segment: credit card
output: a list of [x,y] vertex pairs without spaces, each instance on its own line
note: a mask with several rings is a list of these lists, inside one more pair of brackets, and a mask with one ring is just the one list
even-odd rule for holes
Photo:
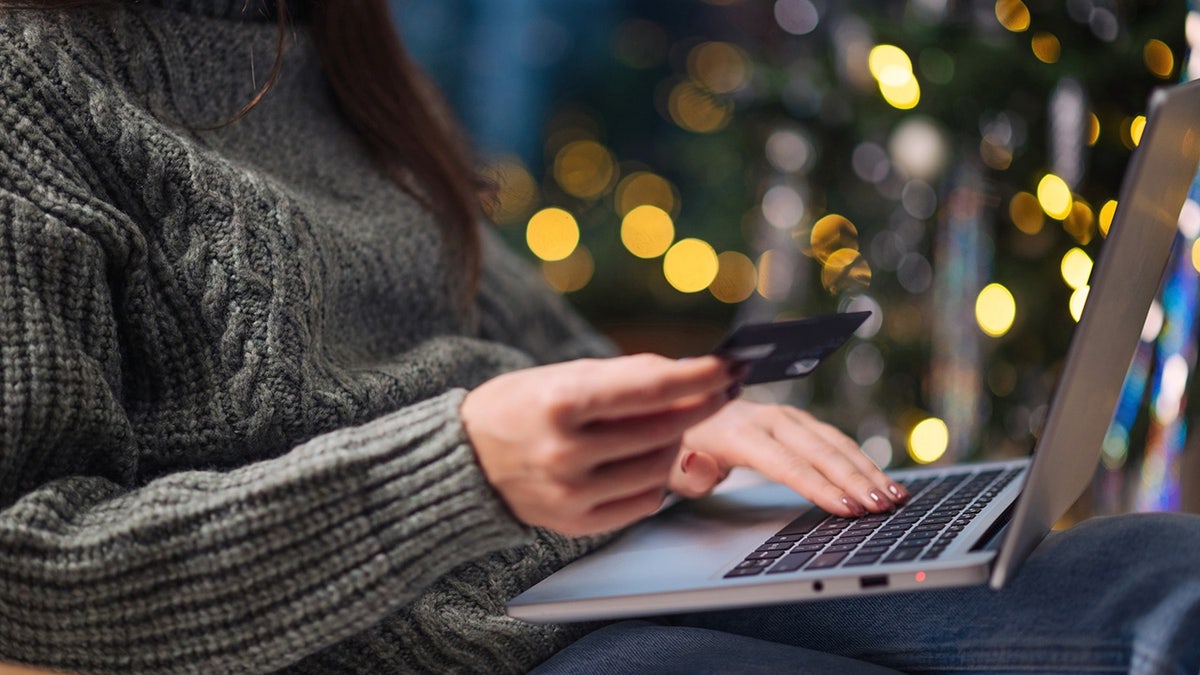
[[750,370],[743,383],[749,385],[803,377],[812,373],[823,360],[843,345],[871,314],[869,310],[816,316],[800,319],[773,322],[744,324],[731,331],[712,352],[717,355],[738,362],[750,364]]

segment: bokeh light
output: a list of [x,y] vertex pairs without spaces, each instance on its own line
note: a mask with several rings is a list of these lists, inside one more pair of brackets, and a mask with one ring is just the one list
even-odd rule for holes
[[1077,289],[1088,285],[1093,266],[1093,262],[1090,256],[1080,248],[1072,248],[1064,254],[1060,264],[1061,273],[1064,280],[1070,288]]
[[537,204],[540,196],[538,187],[533,177],[520,159],[513,155],[504,155],[489,162],[480,173],[496,183],[498,190],[496,197],[496,203],[490,214],[496,224],[507,225],[522,221]]
[[914,108],[920,101],[920,87],[913,72],[911,60],[905,52],[897,46],[888,44],[880,44],[871,49],[868,58],[868,68],[878,83],[880,91],[886,101],[897,109],[906,110]]
[[543,261],[542,266],[543,275],[549,284],[558,291],[563,293],[576,291],[585,287],[592,278],[594,271],[594,260],[589,250],[583,246],[578,246],[570,255],[563,259],[555,261]]
[[849,248],[843,248],[835,251],[826,258],[821,273],[822,283],[829,292],[836,293],[863,290],[870,286],[872,274],[870,266],[866,260],[857,249]]
[[743,88],[748,80],[749,68],[749,59],[741,49],[727,42],[704,42],[692,49],[688,54],[687,67],[690,76],[711,92],[724,94]]
[[530,218],[526,230],[526,241],[531,251],[539,258],[545,261],[553,261],[565,259],[574,251],[579,241],[580,233],[576,220],[570,213],[560,208],[550,207],[537,212]]
[[781,28],[792,35],[807,35],[817,28],[820,20],[819,12],[811,0],[777,0],[774,7],[774,14],[776,21]]
[[1169,79],[1174,71],[1175,59],[1170,47],[1160,40],[1152,39],[1147,41],[1143,49],[1143,60],[1148,70],[1156,76],[1162,79]]
[[911,431],[908,438],[908,451],[913,460],[922,464],[928,464],[941,458],[946,452],[949,442],[949,433],[948,428],[944,421],[935,417],[929,417],[916,424]]
[[1015,226],[1022,232],[1029,235],[1037,235],[1044,227],[1045,216],[1043,209],[1035,196],[1027,192],[1018,192],[1011,198],[1009,206],[1009,214]]
[[1064,220],[1070,215],[1073,204],[1073,199],[1071,191],[1066,182],[1055,174],[1047,174],[1040,181],[1037,188],[1037,198],[1042,208],[1046,214],[1058,220]]
[[633,209],[623,218],[620,233],[622,243],[634,256],[647,259],[656,257],[665,253],[674,239],[674,224],[669,214],[657,206],[643,205]]
[[1130,140],[1135,147],[1139,145],[1146,125],[1146,120],[1145,116],[1140,115],[1135,117],[1130,121],[1129,128],[1129,132]]
[[710,133],[724,128],[732,120],[732,105],[715,98],[711,93],[691,81],[683,81],[672,88],[668,97],[668,110],[672,120],[683,129],[698,133]]
[[1072,317],[1077,323],[1080,320],[1088,297],[1090,287],[1085,285],[1078,288],[1072,293],[1069,302],[1069,310]]
[[1031,14],[1025,3],[1020,0],[997,0],[995,7],[995,16],[1002,26],[1012,32],[1022,32],[1029,29],[1031,22]]
[[1099,228],[1101,233],[1106,237],[1110,229],[1118,204],[1117,200],[1110,200],[1101,207],[1099,217]]
[[1094,146],[1099,139],[1101,128],[1098,116],[1094,113],[1089,113],[1089,126],[1087,142],[1088,146]]
[[677,290],[684,293],[694,293],[706,289],[717,276],[719,265],[717,254],[710,244],[697,238],[686,238],[671,246],[664,257],[663,266],[664,275],[670,285]]
[[741,302],[749,298],[754,292],[757,286],[757,270],[752,260],[742,253],[735,251],[725,251],[718,255],[718,271],[716,277],[709,286],[709,290],[716,299],[724,303],[732,304]]
[[1035,34],[1031,41],[1031,47],[1034,54],[1040,61],[1049,64],[1056,63],[1059,59],[1061,55],[1061,44],[1057,37],[1050,33],[1040,32]]
[[678,206],[677,192],[673,185],[663,177],[648,171],[636,171],[622,178],[614,192],[614,205],[618,215],[623,217],[636,207],[644,205],[655,206],[669,213],[676,213]]
[[839,214],[829,214],[819,219],[812,227],[810,235],[811,256],[824,263],[836,251],[846,249],[858,250],[858,230],[846,217]]
[[1090,206],[1081,199],[1075,199],[1072,204],[1070,212],[1064,222],[1064,229],[1079,243],[1085,245],[1091,241],[1096,230],[1096,218]]
[[609,150],[599,143],[591,140],[577,140],[564,145],[556,155],[553,166],[553,176],[557,183],[570,195],[586,199],[598,197],[606,192],[612,185],[616,176],[616,167],[615,162]]
[[991,283],[981,290],[977,297],[975,305],[975,316],[980,329],[987,335],[991,337],[1000,337],[1006,334],[1011,328],[1014,322],[1016,314],[1016,304],[1012,293],[1004,286],[998,283]]

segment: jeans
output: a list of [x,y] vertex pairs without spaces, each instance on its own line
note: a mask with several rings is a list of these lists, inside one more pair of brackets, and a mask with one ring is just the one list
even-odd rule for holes
[[594,631],[541,665],[534,673],[812,673],[1071,673],[1200,674],[1200,517],[1178,514],[1141,514],[1089,520],[1043,541],[1004,590],[975,587],[879,595],[624,621]]

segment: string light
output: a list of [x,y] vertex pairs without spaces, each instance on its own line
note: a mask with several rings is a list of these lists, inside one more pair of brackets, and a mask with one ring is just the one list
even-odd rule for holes
[[922,464],[928,464],[941,458],[947,450],[949,441],[949,433],[948,428],[944,421],[935,417],[929,417],[916,424],[910,432],[908,440],[908,452],[915,461]]
[[1039,183],[1037,189],[1037,198],[1042,208],[1047,215],[1058,220],[1065,220],[1070,214],[1073,203],[1072,195],[1069,187],[1063,179],[1051,173],[1044,176]]
[[1000,337],[1006,334],[1011,328],[1014,322],[1016,313],[1016,304],[1012,293],[1004,286],[998,283],[991,283],[981,290],[977,297],[975,305],[975,313],[977,322],[981,330],[990,337]]
[[568,212],[560,208],[550,207],[535,213],[528,222],[526,232],[526,241],[531,251],[539,258],[545,261],[563,260],[572,253],[579,242],[580,234],[578,225],[574,217]]
[[663,267],[664,275],[670,285],[677,290],[684,293],[694,293],[706,289],[716,278],[719,266],[717,254],[710,244],[694,237],[681,240],[672,246],[664,256]]

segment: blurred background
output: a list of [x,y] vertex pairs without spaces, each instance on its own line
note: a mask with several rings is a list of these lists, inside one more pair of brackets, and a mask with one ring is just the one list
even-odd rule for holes
[[[1121,177],[1141,134],[1148,95],[1154,88],[1193,77],[1188,38],[1200,41],[1200,17],[1182,0],[394,0],[394,13],[409,47],[442,86],[502,191],[492,219],[511,245],[539,266],[548,281],[626,349],[679,356],[706,352],[734,323],[866,309],[874,314],[853,340],[809,379],[752,388],[750,396],[799,404],[844,429],[882,466],[1027,456],[1041,426],[1067,344],[1087,296],[1089,273],[1113,216]],[[1200,510],[1187,402],[1195,361],[1195,317],[1200,207],[1189,201],[1164,291],[1149,316],[1093,487],[1076,508],[1076,515],[1134,510]]]

